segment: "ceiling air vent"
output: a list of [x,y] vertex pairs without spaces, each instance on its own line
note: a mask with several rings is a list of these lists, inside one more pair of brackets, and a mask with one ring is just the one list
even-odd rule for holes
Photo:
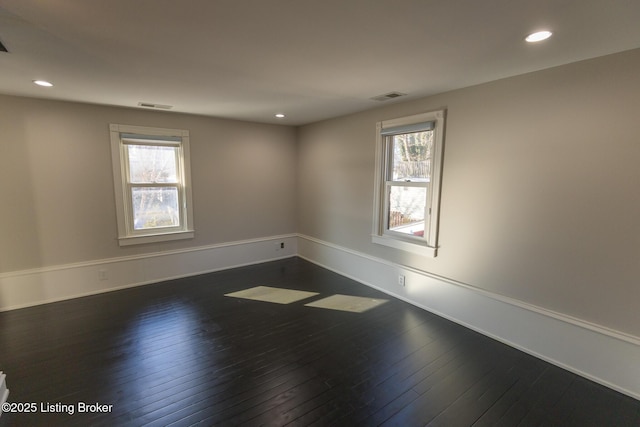
[[139,102],[138,105],[138,106],[147,108],[162,109],[168,110],[169,109],[173,108],[173,106],[169,105],[156,104],[152,103],[143,102]]
[[404,96],[408,95],[407,94],[399,92],[391,92],[389,93],[370,98],[371,99],[377,101],[385,101],[393,99]]

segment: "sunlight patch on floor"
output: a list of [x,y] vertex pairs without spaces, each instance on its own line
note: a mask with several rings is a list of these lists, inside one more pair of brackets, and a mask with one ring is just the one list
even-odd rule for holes
[[385,303],[389,300],[336,294],[304,305],[306,306],[352,312],[361,313]]
[[241,298],[259,301],[283,304],[288,304],[317,295],[319,294],[315,292],[312,292],[279,288],[264,286],[259,286],[227,294],[225,296],[237,298]]

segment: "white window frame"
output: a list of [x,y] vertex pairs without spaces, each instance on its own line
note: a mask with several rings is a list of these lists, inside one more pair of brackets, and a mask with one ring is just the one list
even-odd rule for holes
[[[190,163],[189,132],[186,130],[136,126],[117,124],[110,124],[110,133],[111,149],[119,245],[124,246],[194,238]],[[147,184],[143,186],[174,186],[178,188],[178,200],[180,212],[180,222],[179,226],[157,228],[141,230],[135,230],[133,222],[132,190],[137,184],[129,183],[129,168],[127,150],[126,146],[130,143],[141,143],[149,145],[170,145],[178,148],[177,184]]]
[[[438,232],[444,136],[445,117],[447,111],[441,110],[383,121],[377,123],[376,154],[376,161],[372,242],[390,247],[431,257],[436,257],[438,249]],[[385,135],[385,130],[399,129],[426,122],[432,122],[434,135],[432,151],[430,178],[427,183],[407,182],[402,186],[418,186],[427,188],[427,199],[425,209],[424,235],[420,237],[392,231],[388,229],[389,196],[391,186],[399,184],[391,179],[393,154],[391,148],[393,135]]]

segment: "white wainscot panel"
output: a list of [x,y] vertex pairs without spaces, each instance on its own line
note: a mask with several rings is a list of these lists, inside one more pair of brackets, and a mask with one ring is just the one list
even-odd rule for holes
[[[182,250],[111,259],[0,274],[0,311],[9,310],[105,292],[177,278],[195,275],[296,256],[297,250],[297,239],[295,235],[283,235],[221,244]],[[279,247],[284,242],[284,248]]]

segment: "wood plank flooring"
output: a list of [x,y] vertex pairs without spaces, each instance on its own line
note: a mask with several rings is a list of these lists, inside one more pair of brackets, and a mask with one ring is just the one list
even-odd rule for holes
[[[226,426],[235,425],[258,426],[541,426],[640,426],[640,401],[627,397],[415,307],[297,258],[284,260],[8,312],[0,313],[0,369],[6,373],[11,402],[37,402],[36,413],[4,413],[0,418],[0,426]],[[318,296],[285,305],[223,296],[228,293],[260,285],[316,292]],[[362,314],[307,307],[303,304],[338,293],[391,300]],[[113,405],[110,413],[78,413],[78,402]],[[64,404],[74,409],[74,413],[41,412],[41,404]]]

